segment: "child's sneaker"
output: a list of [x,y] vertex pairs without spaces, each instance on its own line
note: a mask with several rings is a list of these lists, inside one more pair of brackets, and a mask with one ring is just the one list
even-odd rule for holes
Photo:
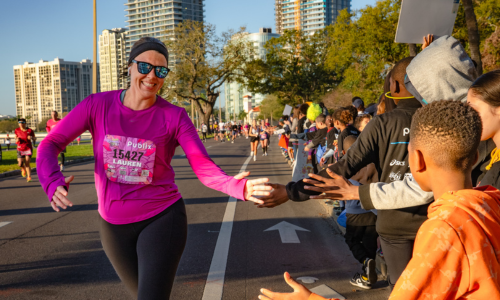
[[358,273],[356,273],[350,281],[351,284],[360,288],[366,289],[370,289],[372,288],[367,278],[365,278],[361,275]]
[[374,259],[366,258],[364,264],[363,263],[363,268],[364,274],[368,280],[370,285],[374,285],[377,281],[376,264],[375,260]]

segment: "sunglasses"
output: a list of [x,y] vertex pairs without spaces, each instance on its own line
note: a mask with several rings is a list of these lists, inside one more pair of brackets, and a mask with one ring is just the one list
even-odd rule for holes
[[27,122],[21,121],[17,122],[20,124],[25,124]]
[[162,79],[166,77],[168,74],[170,70],[169,68],[162,66],[154,66],[148,63],[144,62],[139,62],[135,60],[132,60],[132,62],[137,64],[138,72],[144,75],[149,74],[154,67],[155,71],[155,75],[159,78]]

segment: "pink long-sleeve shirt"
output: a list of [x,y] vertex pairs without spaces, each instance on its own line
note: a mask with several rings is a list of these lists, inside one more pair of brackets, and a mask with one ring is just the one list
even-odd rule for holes
[[[58,186],[66,186],[64,175],[59,170],[57,156],[70,142],[87,130],[91,131],[94,141],[93,146],[95,161],[95,178],[98,200],[98,210],[103,219],[112,224],[127,224],[142,221],[158,214],[181,198],[180,194],[174,180],[175,176],[171,163],[176,147],[181,145],[193,170],[204,185],[239,199],[244,199],[245,179],[239,180],[229,176],[212,161],[201,141],[196,130],[184,109],[171,104],[159,97],[153,105],[145,110],[135,111],[124,106],[120,100],[120,90],[90,95],[74,108],[51,132],[39,145],[37,155],[37,172],[43,188],[50,201]],[[116,176],[121,168],[127,168],[126,175],[138,175],[132,178],[145,178],[144,183],[134,184],[119,182]],[[112,146],[121,143],[130,147],[121,152]],[[136,148],[146,145],[142,152]],[[131,170],[137,173],[131,174]]]

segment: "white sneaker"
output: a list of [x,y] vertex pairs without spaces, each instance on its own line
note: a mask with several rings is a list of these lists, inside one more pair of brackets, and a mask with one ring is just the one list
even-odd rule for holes
[[250,156],[254,156],[254,152],[252,150]]
[[256,155],[254,155],[254,159],[252,160],[256,161]]
[[268,156],[268,153],[266,151],[265,156]]
[[64,165],[61,164],[60,167],[60,171],[64,171]]
[[263,153],[262,156],[265,156],[267,154]]

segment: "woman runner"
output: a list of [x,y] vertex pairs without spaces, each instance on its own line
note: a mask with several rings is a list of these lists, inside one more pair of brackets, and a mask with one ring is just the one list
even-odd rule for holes
[[185,206],[174,180],[175,175],[171,163],[176,147],[181,145],[194,171],[203,184],[237,198],[259,202],[253,195],[269,194],[265,191],[255,192],[253,186],[267,181],[267,179],[246,180],[247,171],[230,178],[209,157],[192,122],[184,109],[171,104],[157,95],[168,73],[168,52],[163,42],[146,36],[133,44],[128,62],[130,81],[130,89],[93,94],[78,104],[42,142],[39,148],[37,163],[40,181],[55,211],[73,205],[68,199],[68,187],[74,176],[64,178],[57,165],[57,153],[84,131],[89,130],[95,139],[93,146],[95,161],[95,177],[98,200],[98,210],[100,214],[100,236],[105,253],[128,290],[138,299],[169,299],[177,268],[186,243],[187,225]]
[[251,152],[250,156],[252,156],[255,158],[252,160],[256,161],[256,157],[257,149],[259,141],[259,129],[255,120],[252,121],[252,126],[250,126],[248,135],[249,135],[251,139],[250,142],[251,148]]

